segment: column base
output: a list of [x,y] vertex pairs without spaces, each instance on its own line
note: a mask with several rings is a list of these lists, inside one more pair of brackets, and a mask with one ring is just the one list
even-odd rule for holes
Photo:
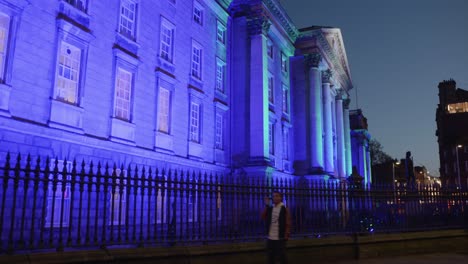
[[258,157],[249,157],[248,162],[247,160],[247,165],[248,167],[259,166],[273,166],[272,160],[271,159],[267,157],[260,156]]

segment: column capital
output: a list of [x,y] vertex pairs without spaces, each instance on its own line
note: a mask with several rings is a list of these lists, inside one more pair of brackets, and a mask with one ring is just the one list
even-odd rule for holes
[[336,100],[342,100],[346,99],[345,96],[346,95],[343,89],[342,88],[338,88],[336,91],[335,101]]
[[348,98],[343,100],[343,105],[344,109],[349,110],[350,103],[350,99]]
[[247,27],[249,35],[252,36],[261,35],[259,34],[267,35],[268,32],[271,25],[271,23],[266,15],[262,13],[254,13],[248,17],[247,22]]
[[313,52],[315,53],[312,53],[304,55],[304,62],[308,69],[309,68],[318,68],[319,65],[321,61],[322,57],[320,53],[319,53]]
[[332,71],[329,69],[322,71],[322,83],[330,83],[330,79],[332,76]]

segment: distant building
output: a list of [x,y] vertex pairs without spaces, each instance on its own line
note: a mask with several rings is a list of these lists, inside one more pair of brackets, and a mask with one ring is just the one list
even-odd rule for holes
[[468,91],[456,87],[456,82],[453,80],[448,80],[439,83],[438,87],[439,91],[439,103],[436,112],[436,118],[437,126],[436,135],[438,138],[440,165],[440,171],[441,181],[443,185],[457,185],[460,183],[465,186],[468,184],[468,95]]
[[371,162],[369,144],[371,136],[368,130],[367,118],[363,114],[361,108],[356,110],[351,110],[350,113],[351,139],[352,145],[352,163],[356,168],[360,176],[364,177],[364,183],[372,183],[371,166]]

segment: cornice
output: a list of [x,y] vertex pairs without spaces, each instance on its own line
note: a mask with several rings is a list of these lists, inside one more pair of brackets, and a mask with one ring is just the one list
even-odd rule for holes
[[300,33],[289,17],[284,9],[281,5],[277,0],[262,0],[264,4],[272,14],[280,23],[283,29],[285,30],[292,42],[296,42],[295,41]]
[[[340,30],[336,28],[324,27],[320,27],[314,26],[301,31],[297,39],[296,43],[303,42],[313,42],[317,47],[313,48],[318,48],[327,62],[328,60],[329,67],[333,69],[334,78],[341,83],[341,87],[344,87],[348,92],[352,87],[352,83],[346,56],[342,41]],[[336,49],[333,48],[325,36],[333,36],[330,38],[337,40],[337,45]]]
[[295,42],[299,34],[298,30],[289,17],[284,9],[277,0],[232,0],[232,1],[229,7],[229,13],[234,17],[238,17],[245,16],[251,18],[256,14],[261,13],[265,15],[273,22],[277,22],[281,27],[293,43]]

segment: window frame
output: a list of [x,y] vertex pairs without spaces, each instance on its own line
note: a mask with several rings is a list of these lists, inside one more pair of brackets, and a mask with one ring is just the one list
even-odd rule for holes
[[284,84],[283,83],[282,92],[283,90],[282,97],[282,111],[284,114],[289,115],[290,113],[290,90],[288,86]]
[[270,121],[269,124],[268,138],[269,146],[269,152],[270,156],[274,156],[275,154],[275,122]]
[[[65,2],[71,6],[72,6],[78,10],[83,12],[86,13],[87,13],[88,9],[89,0],[62,0]],[[84,2],[83,6],[81,7],[77,6],[78,1],[79,2]],[[75,4],[71,3],[71,1],[75,1],[76,2]]]
[[[192,20],[197,24],[201,26],[204,26],[204,22],[205,10],[202,6],[198,1],[194,1],[192,13]],[[201,13],[200,14],[196,14],[196,10],[197,10]],[[197,17],[199,18],[196,18]]]
[[[168,62],[172,63],[174,62],[175,38],[176,29],[175,25],[165,18],[161,16],[160,35],[160,42],[159,57]],[[164,27],[169,30],[172,34],[170,40],[171,42],[169,46],[164,40],[163,42],[164,31],[163,29]],[[167,57],[163,56],[163,46],[166,45],[169,47],[169,51]]]
[[[190,102],[189,117],[189,141],[192,142],[200,144],[201,142],[201,110],[202,108],[201,103],[193,101]],[[195,121],[193,113],[194,111],[194,106],[198,107],[197,108],[196,120]],[[196,127],[195,125],[196,122]]]
[[283,73],[287,73],[288,71],[288,58],[283,51],[282,53],[281,51],[281,70]]
[[[216,59],[216,63],[215,82],[215,90],[223,94],[225,93],[226,87],[226,62],[225,62],[218,57]],[[219,74],[220,72],[218,71],[221,67],[221,77]],[[218,78],[220,77],[221,79]]]
[[[123,65],[116,65],[115,69],[114,78],[114,90],[113,111],[113,117],[120,120],[127,122],[131,122],[133,117],[133,96],[134,90],[135,74],[132,70],[122,66]],[[118,86],[117,88],[118,74],[119,70],[125,73],[128,73],[131,77],[129,90],[128,109],[128,116],[127,118],[118,116],[116,111],[117,109],[117,104],[118,104],[117,100]]]
[[268,39],[267,42],[267,57],[272,60],[274,60],[274,47],[272,41]]
[[217,111],[215,115],[215,148],[219,150],[223,150],[224,148],[224,114],[219,111]]
[[275,86],[274,84],[275,80],[274,76],[270,71],[268,74],[268,84],[267,82],[268,88],[268,101],[270,104],[274,104],[275,102],[275,90],[274,92]]
[[289,160],[290,156],[289,153],[290,151],[289,146],[290,136],[289,138],[290,132],[289,127],[285,125],[283,125],[283,134],[282,132],[283,140],[283,159],[285,160]]
[[[83,57],[84,53],[82,49],[71,43],[62,39],[59,42],[57,52],[57,59],[55,79],[54,86],[54,94],[53,98],[55,100],[63,102],[74,105],[80,105],[80,91],[82,86],[81,83],[82,78],[81,77],[82,73],[81,72],[83,61]],[[75,51],[79,52],[78,65],[76,76],[76,85],[74,93],[75,97],[73,102],[60,97],[59,96],[60,91],[58,86],[61,78],[66,79],[69,81],[73,81],[63,76],[62,78],[60,74],[61,62],[60,64],[62,53],[62,49],[64,45],[70,45]],[[74,71],[71,68],[70,71]],[[61,66],[64,68],[66,67]],[[66,88],[61,88],[64,89]]]
[[[198,42],[194,41],[192,41],[191,56],[191,65],[190,76],[200,81],[203,80],[203,48]],[[196,56],[195,51],[198,50],[199,52],[198,56],[199,60],[198,62],[194,61],[194,57]],[[198,74],[193,74],[195,69]],[[194,69],[194,65],[198,65],[198,67]]]
[[[118,33],[125,37],[130,39],[134,41],[136,40],[137,23],[138,11],[138,2],[133,0],[120,0],[119,8],[118,29]],[[123,25],[122,24],[124,14],[123,13],[124,3],[134,4],[134,10],[129,10],[133,12],[133,18],[132,22],[125,14],[125,18],[132,23],[131,29],[129,30],[127,26]],[[124,33],[123,28],[127,30],[130,32],[125,32]]]
[[[216,37],[217,43],[224,45],[226,44],[226,35],[227,29],[225,25],[219,20],[217,20]],[[221,35],[220,37],[220,33],[221,31]],[[220,38],[221,36],[221,40]]]
[[[160,84],[158,88],[157,111],[157,131],[161,133],[163,133],[169,135],[171,134],[171,123],[172,95],[172,90],[161,85]],[[160,101],[161,97],[161,91],[164,90],[168,93],[167,100],[167,113],[166,117],[167,127],[167,131],[162,130],[161,127],[161,118],[160,114],[161,114],[160,108],[162,104],[162,101]]]

